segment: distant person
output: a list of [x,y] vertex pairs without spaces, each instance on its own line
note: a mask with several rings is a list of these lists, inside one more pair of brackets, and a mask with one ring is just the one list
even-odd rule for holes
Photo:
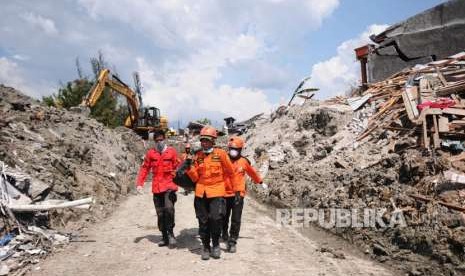
[[216,259],[220,258],[221,252],[219,244],[223,220],[225,213],[225,179],[229,179],[229,182],[235,184],[236,181],[234,175],[233,166],[228,156],[227,152],[219,148],[214,148],[214,144],[217,137],[217,133],[216,129],[210,126],[205,126],[200,133],[201,150],[194,154],[193,160],[189,159],[193,164],[187,172],[192,181],[196,183],[194,205],[197,218],[199,222],[199,232],[203,246],[201,254],[201,260],[208,260],[210,256]]
[[168,246],[173,249],[176,245],[176,241],[173,230],[175,225],[175,210],[174,206],[177,199],[176,191],[179,189],[173,181],[175,171],[179,163],[176,150],[173,147],[167,146],[165,141],[166,137],[164,131],[160,130],[154,133],[155,147],[148,150],[138,174],[136,186],[139,193],[141,194],[147,174],[152,173],[152,186],[153,200],[157,215],[157,221],[158,227],[162,234],[162,241],[157,245],[162,246]]
[[[232,253],[236,253],[236,246],[239,235],[241,224],[241,219],[244,203],[244,199],[246,191],[246,181],[245,177],[246,173],[256,184],[261,184],[264,189],[269,189],[267,185],[263,183],[263,179],[251,165],[249,160],[242,156],[242,150],[245,144],[243,138],[237,137],[230,137],[228,144],[229,152],[229,156],[232,162],[237,181],[235,186],[227,181],[225,198],[226,200],[226,213],[222,229],[222,237],[223,241],[227,242],[227,250]],[[230,219],[231,221],[230,227],[228,235],[228,228]]]
[[184,147],[184,151],[181,155],[181,162],[186,160],[187,158],[191,153],[191,145],[188,143],[186,143]]

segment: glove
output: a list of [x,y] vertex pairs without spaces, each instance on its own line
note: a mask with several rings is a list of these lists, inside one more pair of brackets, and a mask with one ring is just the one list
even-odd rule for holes
[[264,183],[261,183],[261,186],[264,190],[268,190],[268,185]]
[[239,205],[240,203],[241,198],[240,196],[240,192],[236,192],[235,194],[234,203],[235,205]]
[[143,186],[136,186],[137,193],[139,194],[143,194]]

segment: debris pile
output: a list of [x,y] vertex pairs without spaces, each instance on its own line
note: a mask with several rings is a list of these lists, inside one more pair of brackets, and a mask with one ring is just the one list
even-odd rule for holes
[[322,102],[310,100],[303,105],[280,108],[268,118],[256,121],[255,126],[246,133],[247,145],[245,154],[268,172],[265,180],[270,186],[269,194],[249,185],[257,198],[278,207],[292,207],[324,209],[337,208],[362,210],[369,209],[385,209],[385,222],[397,212],[402,212],[408,227],[383,227],[378,222],[375,227],[328,227],[328,230],[351,241],[375,259],[406,271],[413,275],[452,275],[465,272],[465,163],[464,130],[461,126],[465,109],[463,102],[465,98],[465,54],[459,54],[445,60],[403,71],[384,81],[373,85],[359,97],[348,101],[341,97]]
[[141,139],[129,129],[123,128],[109,129],[82,113],[47,107],[11,88],[0,85],[0,189],[1,195],[0,246],[0,258],[7,267],[0,267],[0,275],[4,269],[19,273],[29,263],[34,262],[51,251],[54,246],[67,242],[73,237],[69,233],[82,228],[89,222],[94,222],[106,216],[117,203],[119,198],[127,194],[132,188],[139,164],[144,154],[144,145]]
[[446,59],[433,62],[402,71],[383,81],[371,85],[363,94],[368,101],[376,103],[377,113],[370,118],[367,129],[357,138],[360,140],[369,135],[375,130],[386,129],[409,133],[417,132],[422,133],[422,147],[430,148],[432,142],[434,148],[439,148],[443,139],[451,139],[456,140],[463,139],[465,135],[465,53],[460,53]]

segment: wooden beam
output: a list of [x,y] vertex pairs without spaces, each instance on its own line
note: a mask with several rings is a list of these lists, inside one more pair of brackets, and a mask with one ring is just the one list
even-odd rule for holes
[[432,116],[434,127],[433,141],[434,147],[435,149],[440,148],[440,143],[441,141],[439,135],[439,130],[438,126],[437,117],[439,115],[432,115]]
[[453,108],[446,108],[442,110],[443,113],[448,114],[463,116],[465,116],[465,109]]
[[442,74],[437,66],[435,66],[436,73],[437,73],[440,80],[445,87],[446,85],[447,87],[448,83]]
[[[463,207],[447,203],[448,202],[438,201],[437,201],[437,203],[450,209],[456,210],[458,211],[465,212],[465,208]],[[417,200],[423,201],[426,202],[436,202],[433,199],[425,197],[420,195],[416,195],[410,194],[409,196]]]
[[449,122],[447,117],[439,116],[438,123],[439,128],[439,132],[448,132],[449,130]]
[[424,147],[428,149],[429,149],[429,140],[427,126],[427,121],[425,116],[423,119],[423,137]]

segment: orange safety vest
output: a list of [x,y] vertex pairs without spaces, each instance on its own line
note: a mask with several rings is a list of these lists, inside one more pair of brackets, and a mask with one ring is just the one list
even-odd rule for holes
[[239,191],[241,196],[244,197],[246,193],[246,179],[245,175],[247,174],[257,184],[261,183],[263,180],[261,176],[257,172],[251,165],[249,160],[243,156],[238,159],[232,161],[237,181],[237,186],[235,187],[226,179],[226,193],[225,197],[231,197],[235,195],[235,191]]
[[196,197],[204,197],[205,194],[207,198],[218,197],[225,197],[225,179],[235,184],[237,182],[232,163],[226,151],[218,148],[214,148],[212,153],[206,154],[202,151],[196,152],[191,168],[186,172],[192,181],[196,183],[195,194]]

